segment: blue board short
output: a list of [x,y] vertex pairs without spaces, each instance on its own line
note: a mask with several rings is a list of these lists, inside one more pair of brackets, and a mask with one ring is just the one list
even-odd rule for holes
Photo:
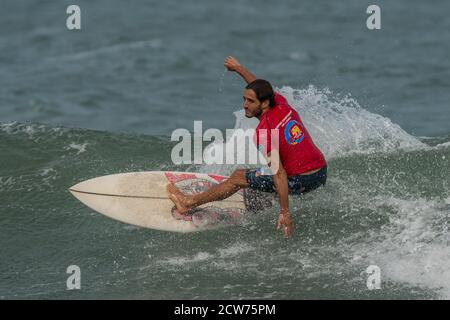
[[[303,194],[313,190],[326,183],[327,175],[327,168],[326,166],[321,169],[315,173],[307,175],[297,175],[288,177],[288,184],[289,194]],[[246,178],[249,188],[260,191],[267,192],[276,192],[275,186],[272,175],[266,175],[262,174],[262,170],[259,168],[257,169],[247,169],[245,173]]]

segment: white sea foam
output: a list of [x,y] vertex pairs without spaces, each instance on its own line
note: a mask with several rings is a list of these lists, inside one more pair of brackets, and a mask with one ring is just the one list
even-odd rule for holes
[[450,147],[450,141],[448,142],[442,143],[435,146],[437,148],[446,148]]
[[10,186],[14,184],[15,183],[15,179],[12,177],[0,177],[0,187]]
[[187,264],[194,263],[207,260],[212,258],[213,257],[210,253],[204,252],[198,252],[198,253],[191,257],[172,257],[165,260],[161,261],[162,264],[166,264],[176,266],[182,266]]
[[370,112],[361,107],[357,101],[349,95],[345,96],[337,96],[328,89],[319,89],[311,85],[306,89],[298,90],[287,87],[283,87],[279,90],[299,113],[305,125],[318,145],[329,159],[349,153],[390,152],[399,149],[415,149],[426,146],[416,138],[407,133],[396,124],[392,123],[390,119]]
[[24,133],[28,135],[31,139],[33,137],[35,133],[39,131],[43,131],[46,127],[42,125],[30,124],[22,124],[15,122],[11,122],[9,123],[4,123],[0,125],[0,129],[8,134]]
[[15,135],[17,134],[22,135],[26,135],[30,139],[37,141],[41,139],[41,134],[47,133],[51,133],[52,136],[60,136],[70,131],[70,129],[61,127],[51,127],[46,125],[36,124],[20,123],[13,121],[15,122],[3,123],[0,124],[0,130],[8,134]]
[[85,143],[79,144],[72,142],[72,143],[64,149],[68,150],[73,149],[78,151],[76,155],[86,152],[86,148],[89,144],[90,143]]
[[[176,266],[188,265],[194,263],[209,260],[213,261],[216,266],[222,265],[227,267],[230,262],[225,260],[232,259],[240,255],[254,250],[254,248],[246,243],[238,242],[224,248],[219,248],[213,253],[201,251],[192,256],[184,256],[170,257],[159,262],[162,264]],[[236,268],[236,265],[232,266]],[[233,262],[230,263],[234,264]]]
[[346,239],[339,246],[350,252],[349,263],[360,264],[364,262],[368,265],[376,265],[380,267],[382,278],[410,285],[433,290],[441,294],[443,299],[450,299],[450,239],[449,227],[450,221],[450,207],[447,201],[440,200],[414,199],[409,200],[380,196],[375,198],[374,205],[381,207],[388,207],[397,214],[390,216],[390,222],[378,230],[371,231],[363,241],[356,243],[352,240]]
[[14,130],[14,128],[17,124],[17,122],[12,122],[8,123],[4,123],[0,124],[0,130],[1,130],[7,133],[7,134],[11,134]]
[[40,170],[39,173],[40,176],[48,176],[48,175],[56,172],[55,169],[51,168],[44,168]]
[[254,248],[248,244],[246,243],[236,243],[226,248],[218,249],[219,256],[222,258],[234,257],[235,256],[252,251]]

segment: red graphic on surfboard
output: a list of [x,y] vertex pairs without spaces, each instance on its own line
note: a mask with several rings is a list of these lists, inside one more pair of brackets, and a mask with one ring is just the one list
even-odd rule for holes
[[[237,224],[243,214],[243,210],[239,208],[222,208],[212,205],[211,205],[200,208],[195,208],[185,214],[178,213],[175,206],[171,209],[172,216],[176,219],[180,220],[191,221],[196,227],[202,227],[220,225],[233,225]],[[168,181],[176,184],[180,191],[189,195],[194,195],[206,191],[215,185],[228,178],[226,177],[212,174],[207,175],[215,181],[202,178],[198,178],[195,174],[183,173],[176,173],[166,172],[165,175]],[[241,188],[240,193],[244,192]]]

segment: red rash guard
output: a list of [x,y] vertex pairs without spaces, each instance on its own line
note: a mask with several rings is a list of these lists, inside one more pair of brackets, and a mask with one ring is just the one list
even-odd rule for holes
[[291,107],[282,95],[275,93],[275,106],[270,108],[260,117],[260,121],[256,129],[256,144],[259,150],[265,155],[271,151],[271,147],[270,130],[278,130],[279,140],[279,152],[281,162],[288,176],[291,176],[322,168],[327,165],[324,156],[315,144],[302,122],[296,110]]

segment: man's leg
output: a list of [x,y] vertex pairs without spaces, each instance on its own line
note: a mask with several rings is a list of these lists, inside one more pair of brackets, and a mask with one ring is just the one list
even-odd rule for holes
[[205,203],[221,200],[229,197],[241,189],[248,187],[245,174],[246,170],[244,169],[238,169],[226,180],[201,193],[194,195],[186,195],[179,190],[173,183],[168,184],[167,187],[169,198],[173,201],[177,208],[178,212],[182,214],[196,207]]

